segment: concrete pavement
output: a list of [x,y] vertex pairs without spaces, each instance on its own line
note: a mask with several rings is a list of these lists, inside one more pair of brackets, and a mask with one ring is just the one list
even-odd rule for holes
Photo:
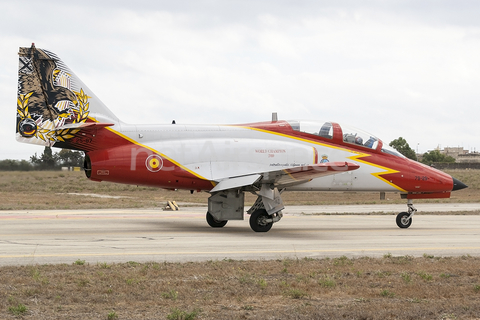
[[[78,259],[94,262],[158,261],[178,262],[229,259],[274,259],[310,257],[314,258],[343,256],[381,256],[385,254],[421,256],[425,253],[438,256],[480,255],[480,215],[416,215],[410,229],[400,229],[395,225],[395,215],[311,215],[325,210],[329,212],[375,212],[368,206],[343,206],[342,210],[330,206],[290,206],[285,211],[285,217],[267,233],[255,233],[249,228],[247,215],[245,221],[229,221],[225,227],[220,229],[209,228],[205,220],[205,208],[184,208],[180,211],[143,210],[133,209],[26,211],[0,211],[0,265],[16,265],[52,263],[72,263]],[[451,204],[451,210],[479,210],[480,204]],[[374,210],[398,212],[397,208],[383,208],[375,206]],[[439,210],[446,211],[446,204],[439,204]],[[428,204],[430,212],[434,206]]]

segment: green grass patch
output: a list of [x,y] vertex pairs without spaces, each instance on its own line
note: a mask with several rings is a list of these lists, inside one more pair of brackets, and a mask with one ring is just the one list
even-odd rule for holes
[[304,291],[300,289],[291,289],[285,292],[285,294],[286,296],[291,298],[294,299],[300,299],[307,296],[308,294]]
[[423,271],[421,271],[416,274],[421,278],[426,281],[430,281],[433,280],[433,276],[432,275],[427,273]]
[[27,306],[26,306],[23,304],[19,303],[18,305],[14,306],[10,306],[8,309],[8,311],[12,314],[16,316],[20,316],[26,313],[28,310]]
[[77,265],[85,265],[85,260],[78,259],[72,264]]
[[328,278],[323,278],[318,280],[318,282],[321,287],[328,288],[334,288],[336,285],[336,281],[334,279],[327,277]]
[[162,298],[167,299],[176,300],[178,297],[178,292],[172,289],[172,290],[165,292],[164,292],[161,294]]
[[405,272],[401,274],[401,276],[404,282],[406,283],[410,283],[411,281],[411,275],[408,273]]
[[199,312],[200,311],[196,310],[189,312],[182,310],[178,308],[173,308],[175,309],[172,309],[170,314],[167,315],[167,319],[170,320],[192,320],[196,318],[198,316]]
[[383,297],[392,298],[396,295],[394,293],[388,290],[382,290],[380,293],[380,295]]

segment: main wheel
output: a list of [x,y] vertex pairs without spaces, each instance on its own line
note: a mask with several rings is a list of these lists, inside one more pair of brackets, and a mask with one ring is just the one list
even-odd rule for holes
[[206,214],[206,218],[208,225],[214,228],[219,228],[223,227],[227,224],[228,220],[220,221],[216,220],[208,211]]
[[253,212],[250,217],[249,222],[252,230],[256,232],[268,232],[271,228],[273,224],[273,222],[269,222],[265,221],[269,218],[269,216],[265,209],[260,209]]
[[408,218],[410,215],[410,214],[406,212],[402,212],[398,214],[396,218],[396,222],[399,228],[409,228],[412,223],[412,218],[408,219]]

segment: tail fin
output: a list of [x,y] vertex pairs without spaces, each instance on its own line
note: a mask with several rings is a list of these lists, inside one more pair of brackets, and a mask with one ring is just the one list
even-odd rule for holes
[[16,124],[16,139],[20,142],[38,144],[48,146],[68,147],[68,140],[73,138],[82,128],[95,126],[102,127],[118,124],[120,121],[84,84],[55,54],[46,50],[38,49],[32,44],[31,48],[21,47],[19,53],[18,86]]

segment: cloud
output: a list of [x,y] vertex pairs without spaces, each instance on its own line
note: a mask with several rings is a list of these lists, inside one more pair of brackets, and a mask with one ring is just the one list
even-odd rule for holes
[[480,114],[478,89],[479,83],[480,24],[474,13],[480,4],[468,1],[451,2],[447,1],[358,2],[288,1],[100,1],[89,0],[74,4],[62,1],[24,1],[6,2],[0,23],[0,71],[0,100],[7,116],[0,119],[0,132],[9,154],[28,155],[11,137],[15,101],[17,52],[19,46],[29,46],[31,42],[57,53],[105,104],[124,121],[136,123],[170,123],[173,118],[182,123],[240,123],[269,120],[271,112],[277,112],[282,119],[314,119],[344,122],[371,132],[387,142],[402,136],[412,145],[420,144],[420,151],[430,150],[439,144],[479,149],[475,129]]

